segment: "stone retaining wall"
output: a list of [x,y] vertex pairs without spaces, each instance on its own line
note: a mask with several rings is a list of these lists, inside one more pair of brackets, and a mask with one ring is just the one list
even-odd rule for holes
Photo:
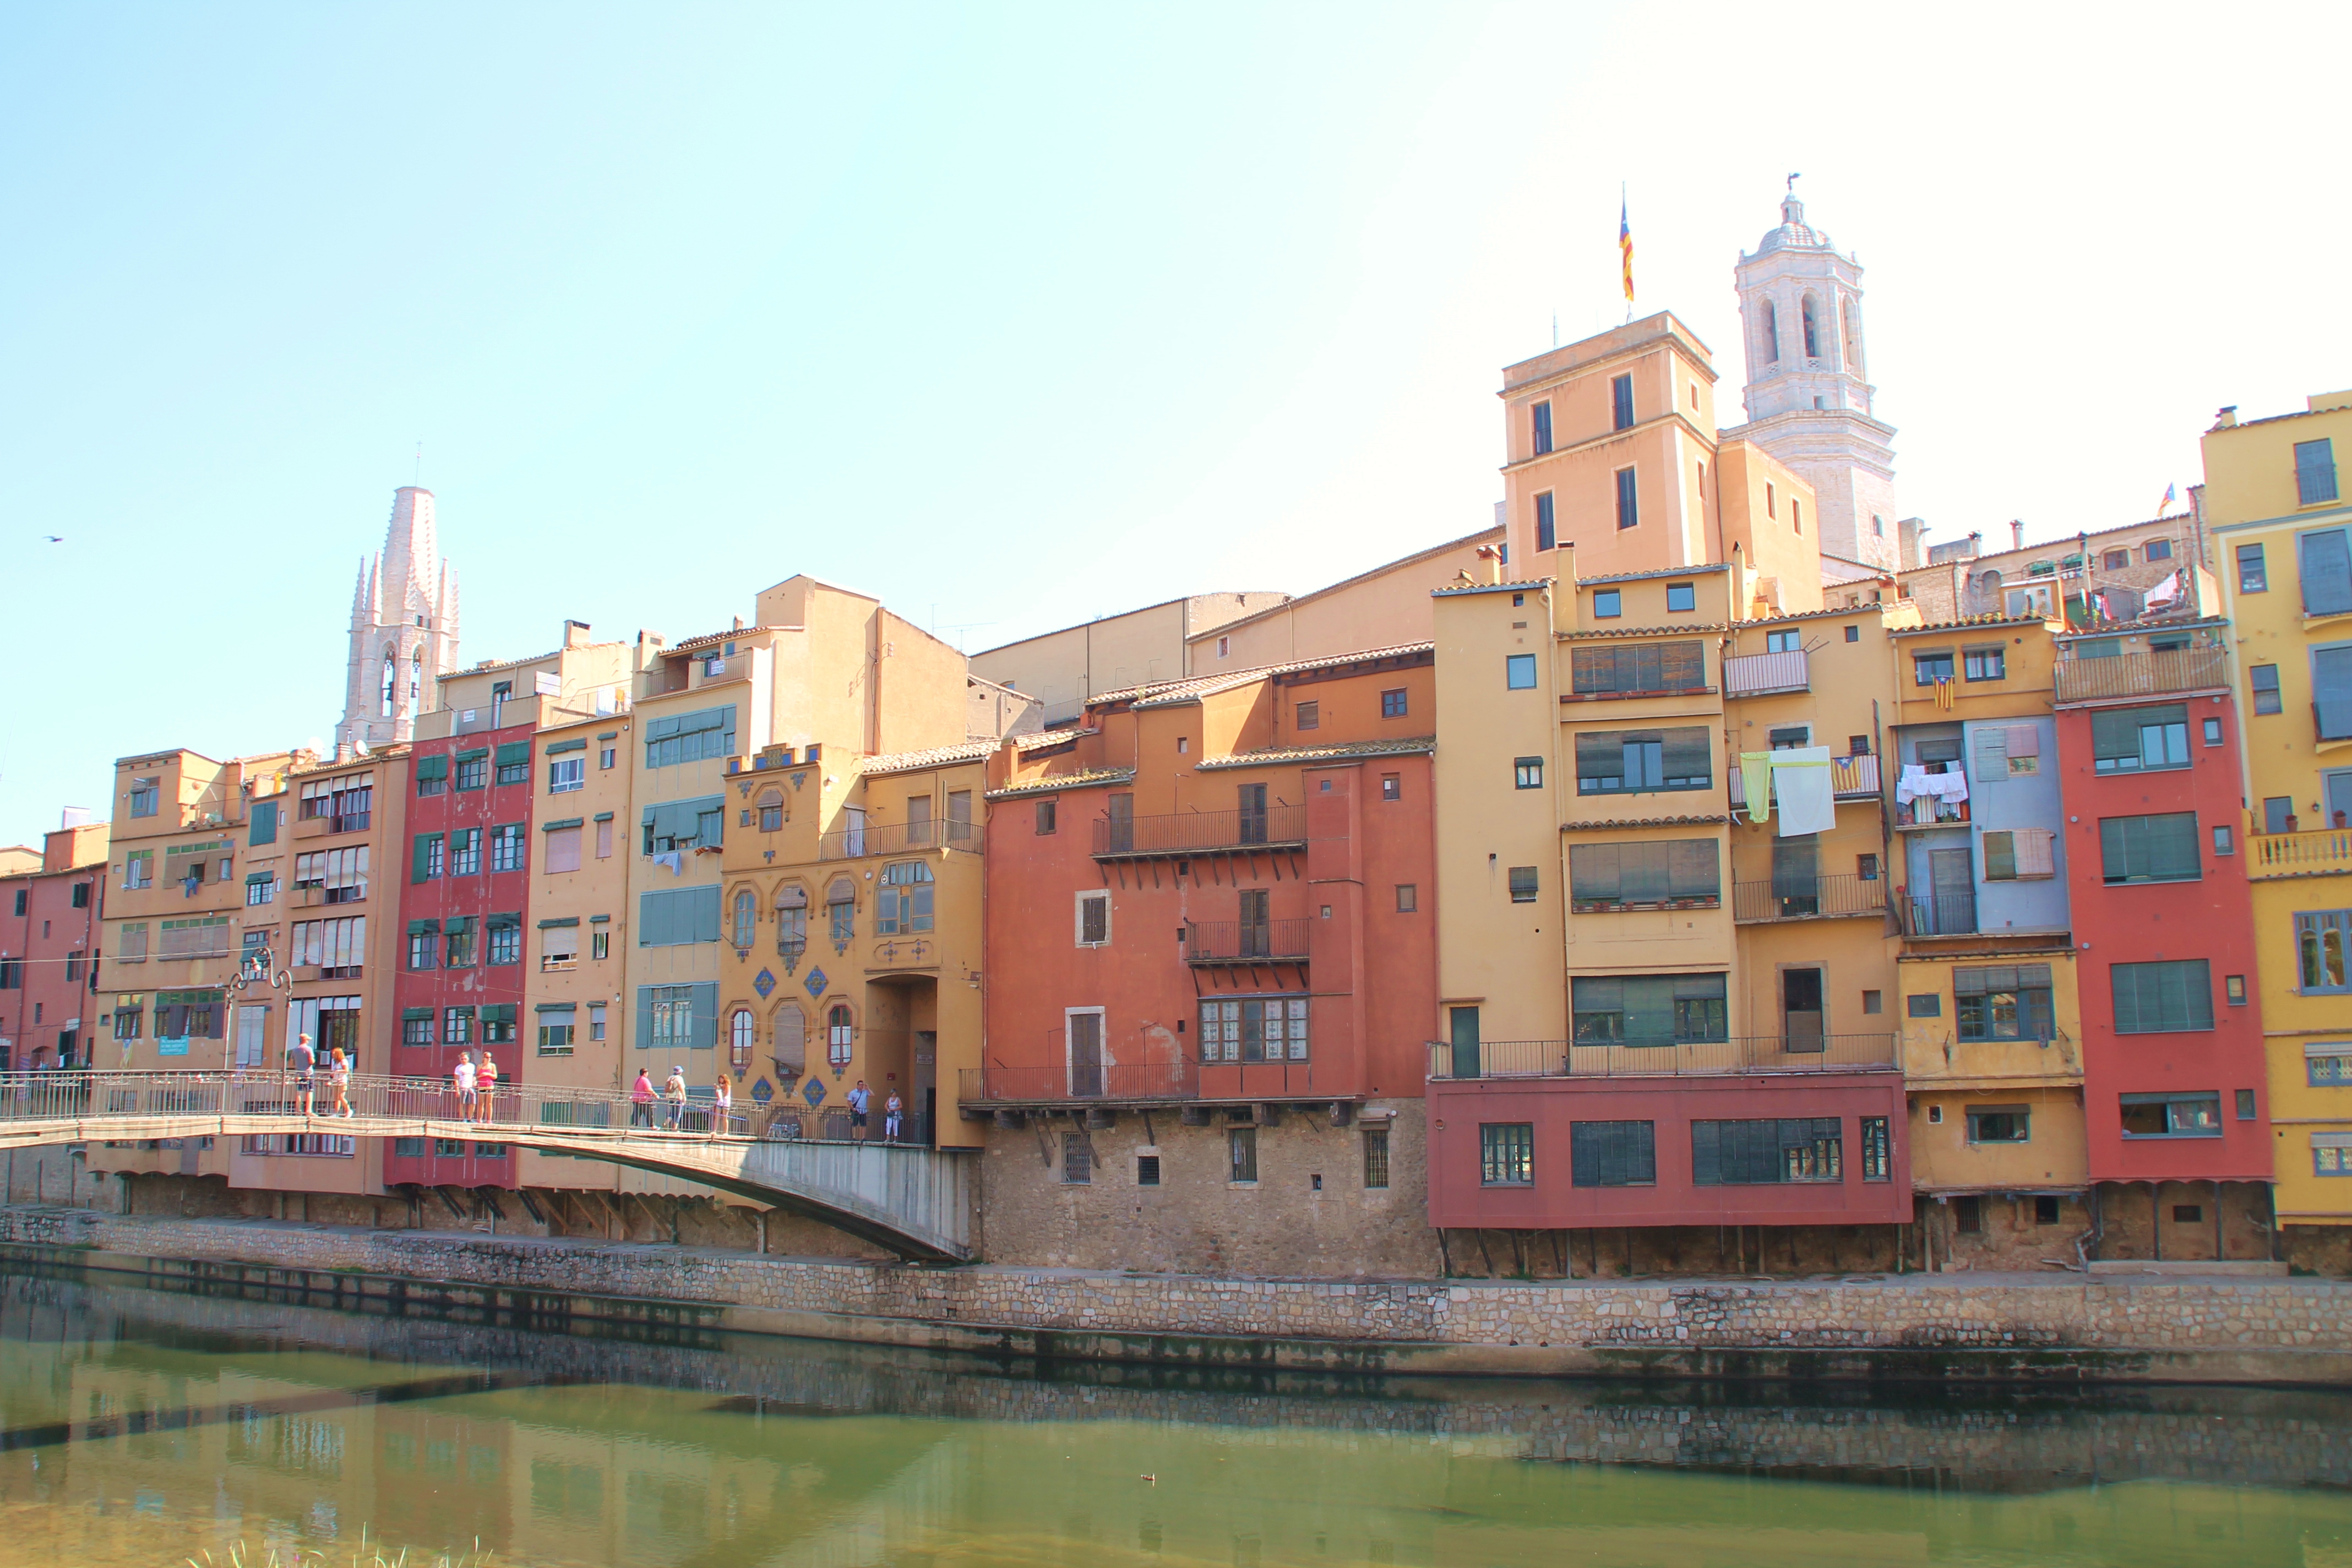
[[687,1315],[713,1325],[833,1335],[828,1321],[866,1324],[845,1337],[966,1344],[877,1329],[920,1325],[1082,1335],[1320,1342],[1353,1347],[1357,1357],[1386,1347],[1626,1353],[1626,1368],[1656,1352],[1916,1352],[2211,1353],[2341,1357],[2352,1351],[2352,1287],[2326,1280],[2278,1279],[1916,1276],[1801,1282],[1347,1282],[1141,1275],[982,1266],[947,1269],[647,1246],[122,1216],[55,1208],[0,1209],[0,1242],[88,1248],[134,1258],[242,1265],[333,1277],[377,1276],[542,1298],[530,1310],[600,1314],[577,1298],[617,1298],[713,1310]]

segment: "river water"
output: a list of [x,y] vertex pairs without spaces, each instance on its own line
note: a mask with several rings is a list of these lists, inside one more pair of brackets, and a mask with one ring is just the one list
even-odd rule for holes
[[2084,1395],[1965,1390],[1949,1384],[1872,1389],[1261,1376],[995,1361],[695,1331],[594,1338],[487,1323],[348,1314],[282,1300],[125,1289],[23,1275],[0,1279],[0,1563],[80,1566],[294,1563],[679,1565],[1053,1564],[1076,1568],[1330,1564],[1557,1565],[2211,1564],[2352,1568],[2352,1394],[2132,1387]]

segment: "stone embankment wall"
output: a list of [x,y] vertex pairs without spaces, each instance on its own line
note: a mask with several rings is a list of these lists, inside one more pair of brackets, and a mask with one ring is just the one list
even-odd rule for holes
[[656,1321],[885,1342],[1125,1359],[1383,1370],[1767,1373],[1794,1370],[2080,1376],[2120,1375],[2352,1383],[2352,1287],[2311,1279],[1914,1277],[1804,1282],[1329,1282],[986,1267],[936,1269],[656,1247],[125,1217],[79,1210],[0,1210],[0,1243],[73,1248],[156,1279],[325,1292],[375,1310],[473,1310],[549,1318]]

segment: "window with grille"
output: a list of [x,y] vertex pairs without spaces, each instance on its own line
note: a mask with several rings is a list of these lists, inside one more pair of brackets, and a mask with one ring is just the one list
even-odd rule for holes
[[1579,913],[1678,905],[1712,908],[1720,902],[1719,847],[1714,839],[1689,839],[1645,843],[1571,845],[1570,856],[1572,908]]
[[1572,1121],[1570,1131],[1572,1184],[1579,1187],[1652,1185],[1655,1183],[1654,1123],[1649,1121]]
[[1230,1128],[1227,1134],[1229,1155],[1229,1180],[1234,1183],[1254,1184],[1258,1180],[1257,1130],[1253,1126]]
[[521,961],[522,935],[519,921],[509,916],[505,922],[499,922],[495,916],[488,929],[488,963],[493,965],[519,964]]
[[444,1015],[444,1044],[459,1046],[470,1043],[474,1037],[476,1009],[471,1006],[446,1008]]
[[1390,1133],[1387,1128],[1367,1129],[1363,1133],[1363,1186],[1369,1190],[1387,1189],[1391,1184],[1390,1151]]
[[1843,1142],[1840,1119],[1833,1118],[1776,1119],[1693,1121],[1692,1127],[1695,1185],[1772,1184],[1790,1183],[1843,1182]]
[[1205,1062],[1306,1061],[1308,1058],[1309,1003],[1306,997],[1213,999],[1201,1003],[1199,1022],[1201,1059]]
[[452,876],[478,875],[480,871],[482,830],[478,828],[459,828],[449,833],[449,869]]
[[521,824],[509,824],[493,826],[491,840],[491,870],[496,871],[510,871],[521,869],[524,866],[525,826]]
[[1480,1126],[1481,1182],[1484,1186],[1514,1185],[1532,1185],[1534,1180],[1532,1123],[1487,1123]]
[[2110,965],[2116,1033],[2126,1034],[2207,1030],[2213,1026],[2209,962],[2201,959]]
[[485,751],[467,753],[458,753],[455,759],[455,788],[461,792],[479,790],[487,788],[489,773],[488,757]]
[[407,1009],[404,1014],[402,1024],[402,1044],[410,1047],[431,1047],[436,1043],[433,1014],[431,1008]]
[[1066,1132],[1062,1135],[1063,1152],[1063,1180],[1066,1184],[1091,1184],[1094,1162],[1092,1147],[1083,1132]]
[[1890,1121],[1886,1117],[1864,1117],[1859,1120],[1862,1179],[1866,1182],[1891,1181],[1892,1172]]
[[530,779],[530,747],[528,742],[501,744],[495,761],[495,783],[499,785],[526,784]]
[[440,947],[440,923],[436,921],[424,920],[410,922],[407,932],[407,969],[412,972],[430,971],[436,967]]
[[2330,437],[2294,444],[2294,454],[2299,504],[2311,505],[2338,500],[2338,487]]
[[476,962],[478,933],[475,921],[470,917],[460,917],[448,921],[445,929],[444,966],[452,969],[472,967]]

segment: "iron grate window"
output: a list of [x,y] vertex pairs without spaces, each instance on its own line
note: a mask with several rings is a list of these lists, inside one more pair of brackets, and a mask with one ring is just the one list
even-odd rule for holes
[[1580,1188],[1655,1184],[1654,1123],[1649,1121],[1573,1121],[1570,1128],[1571,1184]]

